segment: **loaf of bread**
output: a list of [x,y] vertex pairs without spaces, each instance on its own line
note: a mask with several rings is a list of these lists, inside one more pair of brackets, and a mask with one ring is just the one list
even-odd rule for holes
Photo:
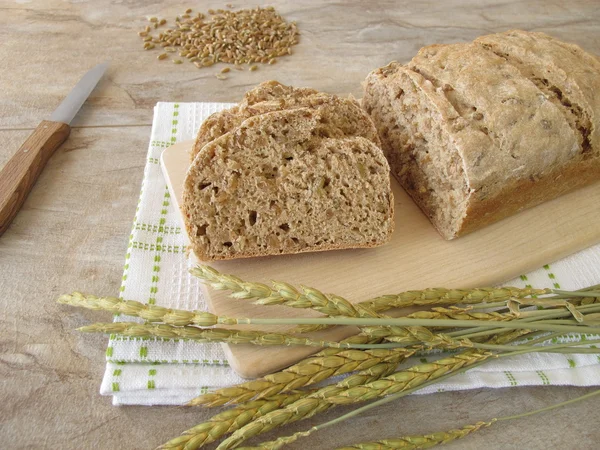
[[406,66],[393,62],[369,74],[364,85],[363,106],[371,116],[377,128],[393,174],[429,218],[444,238],[453,239],[533,206],[600,179],[600,61],[577,46],[563,43],[542,33],[510,31],[478,38],[474,43],[430,46],[423,48]]
[[393,228],[393,199],[390,188],[389,166],[380,148],[370,139],[363,137],[377,134],[365,112],[357,116],[354,102],[332,101],[315,108],[300,108],[264,113],[248,118],[235,128],[203,146],[191,165],[184,184],[183,209],[187,231],[193,251],[203,261],[337,249],[376,246],[389,241]]
[[304,107],[317,108],[326,103],[336,105],[347,114],[352,114],[354,119],[344,121],[351,125],[357,122],[365,134],[357,133],[350,133],[361,135],[371,140],[379,146],[380,144],[377,133],[370,120],[363,112],[359,103],[351,99],[345,99],[308,88],[300,88],[284,85],[276,81],[268,81],[260,84],[245,94],[243,99],[239,104],[232,108],[212,114],[201,126],[190,155],[192,162],[203,146],[237,127],[245,120],[254,116],[270,112]]

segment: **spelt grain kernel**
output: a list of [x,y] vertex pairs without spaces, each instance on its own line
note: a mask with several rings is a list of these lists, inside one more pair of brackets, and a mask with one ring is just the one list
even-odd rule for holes
[[225,73],[230,72],[230,68],[228,67],[224,67],[226,68],[221,69],[221,73]]
[[216,74],[215,77],[220,80],[225,80],[228,78],[225,76],[220,74]]
[[189,14],[193,11],[191,10],[193,9],[189,8],[185,10],[185,14]]
[[139,33],[138,31],[138,36],[142,37],[146,37],[148,33],[145,31],[140,31]]
[[255,71],[259,68],[255,65],[253,65],[249,67],[249,71]]
[[144,37],[143,41],[146,42],[147,42],[152,40],[152,36],[147,36],[145,37]]
[[158,60],[162,60],[166,59],[168,55],[166,54],[168,53],[161,53],[163,54],[159,54],[157,57]]
[[158,21],[157,17],[151,17],[148,19],[149,21],[154,23]]
[[174,62],[172,63],[177,64],[182,64],[183,62],[183,61],[179,59],[176,59],[172,61]]
[[161,25],[165,25],[167,23],[166,19],[161,19],[159,23]]

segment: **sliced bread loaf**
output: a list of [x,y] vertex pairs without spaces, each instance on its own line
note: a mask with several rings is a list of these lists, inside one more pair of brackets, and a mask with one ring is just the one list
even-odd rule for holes
[[[538,75],[562,65],[562,53],[553,52],[554,44],[536,38],[537,52],[554,61],[554,67],[528,57],[521,65],[516,58],[495,54],[505,50],[492,51],[493,37],[479,39],[477,44],[436,45],[423,48],[406,66],[394,63],[372,72],[366,80],[363,104],[377,126],[392,172],[445,238],[452,239],[596,180],[600,175],[600,157],[591,137],[598,126],[598,110],[592,93],[582,94],[590,106],[577,111],[574,101],[565,98],[566,92],[586,92],[593,87],[600,90],[600,79],[581,75],[567,79],[561,85],[550,76],[537,80]],[[584,74],[587,58],[575,58],[579,48],[570,62],[573,72]],[[521,38],[511,41],[511,46],[522,48],[524,53],[531,51],[532,44]]]
[[198,133],[190,156],[192,161],[204,145],[239,126],[245,120],[254,116],[270,112],[304,107],[317,108],[325,104],[338,105],[345,115],[351,114],[355,117],[354,121],[349,123],[358,123],[360,130],[349,133],[353,135],[361,135],[380,145],[377,133],[369,118],[360,107],[359,103],[352,99],[345,99],[308,88],[298,88],[284,85],[275,81],[268,81],[262,83],[250,91],[246,93],[240,104],[232,108],[211,115],[202,125]]
[[390,189],[389,166],[379,147],[371,141],[360,136],[348,137],[343,129],[359,126],[341,115],[337,107],[327,105],[317,109],[303,108],[262,114],[245,120],[240,126],[204,146],[189,169],[184,186],[183,207],[187,231],[194,251],[202,261],[381,245],[389,240],[393,229],[393,199]]

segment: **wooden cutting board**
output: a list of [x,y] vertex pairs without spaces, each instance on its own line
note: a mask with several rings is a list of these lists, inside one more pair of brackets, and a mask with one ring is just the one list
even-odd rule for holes
[[[223,261],[211,263],[217,270],[238,276],[245,280],[267,283],[273,279],[316,288],[326,293],[336,293],[353,302],[363,301],[375,296],[431,287],[480,287],[498,284],[600,242],[600,182],[533,208],[454,241],[446,241],[441,238],[425,216],[392,177],[392,187],[395,199],[395,230],[391,242],[379,248],[345,250]],[[304,347],[259,347],[248,345],[224,345],[231,365],[242,377],[258,377],[286,366],[318,350]],[[318,314],[281,306],[268,307],[252,305],[249,300],[228,299],[227,293],[204,289],[214,314],[236,317],[273,317],[318,316]],[[193,141],[172,145],[164,151],[161,158],[162,167],[176,206],[181,201],[183,180],[189,164],[188,152]],[[356,332],[351,326],[314,333],[327,339],[340,339]],[[284,331],[290,327],[270,327],[274,331]]]

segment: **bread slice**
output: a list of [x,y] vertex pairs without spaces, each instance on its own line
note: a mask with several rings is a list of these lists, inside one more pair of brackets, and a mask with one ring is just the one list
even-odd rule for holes
[[308,88],[298,88],[284,85],[275,81],[266,81],[246,93],[240,104],[230,109],[212,114],[202,125],[198,133],[190,156],[192,161],[204,145],[239,126],[243,121],[251,117],[265,113],[302,107],[317,108],[324,104],[338,104],[342,110],[351,110],[361,124],[361,129],[365,129],[365,137],[380,145],[376,131],[369,118],[360,107],[359,103],[352,99],[343,99],[333,95],[324,93]]
[[[371,73],[366,80],[363,104],[375,122],[393,174],[429,218],[444,238],[451,239],[475,230],[598,179],[600,163],[596,150],[586,150],[584,136],[577,128],[577,118],[569,116],[564,105],[554,100],[536,84],[527,71],[479,44],[436,45],[423,48],[405,67],[395,62]],[[585,64],[583,59],[572,68],[576,71]]]
[[376,246],[389,241],[393,228],[393,197],[390,189],[389,166],[379,147],[362,136],[347,136],[344,130],[358,126],[348,117],[344,118],[336,106],[326,105],[317,109],[303,108],[262,114],[248,119],[238,127],[206,145],[197,156],[189,170],[184,184],[183,207],[186,227],[194,252],[203,261],[337,249]]

